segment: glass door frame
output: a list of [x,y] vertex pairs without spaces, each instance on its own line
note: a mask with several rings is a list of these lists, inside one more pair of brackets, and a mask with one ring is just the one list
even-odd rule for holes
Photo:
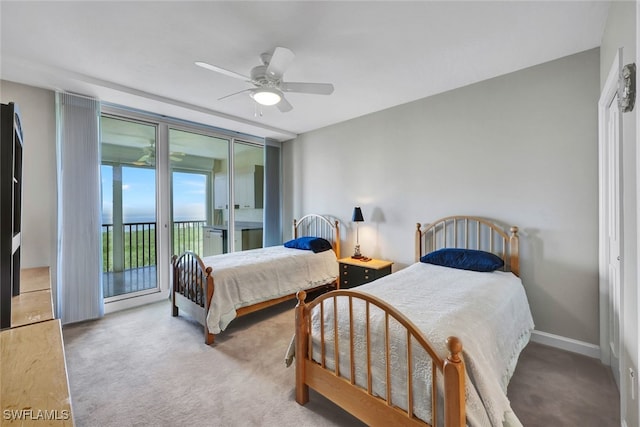
[[[158,199],[156,190],[155,204],[156,224],[155,228],[156,268],[155,287],[138,291],[125,293],[103,298],[105,310],[105,313],[115,311],[137,305],[138,303],[131,305],[129,300],[134,300],[151,296],[154,300],[153,295],[159,294],[162,290],[160,282],[161,262],[159,248],[159,241],[160,237],[159,233],[160,223]],[[160,124],[154,121],[132,115],[115,114],[103,108],[101,112],[101,117],[106,117],[115,120],[120,120],[147,126],[152,126],[155,130],[155,135],[156,157],[158,159],[158,143],[160,136]],[[123,167],[129,167],[125,164],[115,164],[109,161],[105,162],[101,161],[101,165],[110,165],[113,167],[118,167],[121,172]],[[159,182],[158,161],[154,167],[155,173],[155,185],[157,190]],[[122,209],[122,203],[120,200],[120,209]],[[113,213],[115,216],[115,208]]]
[[[224,139],[228,141],[227,151],[228,168],[227,187],[228,207],[229,205],[228,220],[228,224],[235,224],[235,209],[232,209],[236,202],[234,173],[235,163],[235,148],[236,144],[241,144],[259,147],[266,151],[266,143],[264,139],[249,135],[240,135],[234,132],[226,132],[220,129],[210,127],[210,126],[193,123],[186,124],[178,119],[170,119],[162,117],[168,125],[167,132],[166,156],[169,157],[170,145],[168,138],[168,134],[169,130],[174,130],[186,132],[197,133],[204,136],[220,139]],[[229,225],[228,230],[227,244],[228,242],[227,252],[235,252],[235,226]],[[171,189],[171,170],[167,169],[168,178],[170,186],[166,188]],[[170,199],[168,210],[170,217],[172,210],[172,202]],[[263,184],[262,190],[264,194],[265,189]],[[213,186],[212,182],[207,184]],[[209,199],[210,194],[206,195]],[[263,151],[263,158],[265,154]]]
[[102,104],[101,116],[152,126],[156,129],[155,153],[156,157],[155,168],[155,184],[156,188],[155,201],[156,224],[155,231],[156,263],[156,288],[132,292],[112,297],[104,298],[104,314],[166,299],[169,287],[169,275],[165,273],[170,267],[169,251],[166,247],[168,222],[162,207],[166,197],[163,191],[159,191],[163,182],[165,182],[167,173],[168,147],[162,143],[163,137],[166,139],[167,125],[147,115]]
[[[172,227],[172,205],[171,194],[172,176],[170,168],[170,153],[169,130],[174,129],[189,132],[194,132],[204,135],[228,140],[228,157],[229,165],[228,194],[229,206],[233,207],[235,201],[233,172],[234,152],[235,141],[263,147],[266,151],[266,143],[263,138],[247,135],[210,126],[159,115],[104,102],[101,107],[101,114],[127,120],[137,121],[157,125],[156,156],[156,216],[157,220],[156,235],[157,267],[157,280],[158,288],[151,293],[145,294],[132,293],[131,297],[105,303],[105,314],[150,303],[165,300],[169,295],[170,288]],[[233,251],[234,227],[229,226],[229,251]],[[230,209],[229,216],[229,223],[234,225],[235,221],[234,209]]]

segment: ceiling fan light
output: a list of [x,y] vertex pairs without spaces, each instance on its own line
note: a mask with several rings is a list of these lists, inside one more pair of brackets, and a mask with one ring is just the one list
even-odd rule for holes
[[282,98],[282,94],[279,90],[271,88],[261,88],[255,90],[251,92],[251,97],[258,103],[262,105],[269,106],[274,105],[280,102]]

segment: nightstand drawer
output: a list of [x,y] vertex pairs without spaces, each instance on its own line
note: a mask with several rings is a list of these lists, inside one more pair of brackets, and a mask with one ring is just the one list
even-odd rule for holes
[[366,262],[348,258],[339,260],[340,278],[340,288],[350,288],[371,282],[372,281],[385,276],[391,273],[391,262],[386,262],[378,260],[372,260],[370,266]]
[[340,264],[340,271],[341,272],[340,279],[340,288],[348,288],[352,287],[357,286],[364,283],[365,277],[364,271],[361,268],[345,264]]

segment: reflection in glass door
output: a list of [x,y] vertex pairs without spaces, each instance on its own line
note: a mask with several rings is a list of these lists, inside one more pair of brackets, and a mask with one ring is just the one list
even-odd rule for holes
[[172,188],[172,255],[178,255],[186,250],[194,251],[201,256],[217,255],[228,252],[228,225],[229,221],[228,176],[229,164],[228,160],[229,140],[172,128],[169,132],[169,153]]
[[234,145],[234,226],[234,251],[241,251],[259,248],[263,247],[263,219],[264,197],[264,147],[246,142],[236,141]]
[[103,279],[104,297],[107,302],[158,291],[157,271],[157,251],[156,244],[157,234],[156,195],[156,145],[157,125],[104,116],[101,119],[102,155],[102,195],[103,217],[102,231],[103,251]]

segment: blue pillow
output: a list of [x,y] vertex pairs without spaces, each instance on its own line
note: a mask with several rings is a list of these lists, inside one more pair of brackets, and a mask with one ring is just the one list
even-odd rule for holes
[[483,251],[466,249],[452,248],[445,248],[427,254],[419,258],[421,262],[454,268],[482,272],[491,272],[504,267],[504,261],[495,254]]
[[331,243],[325,239],[311,236],[307,236],[291,240],[284,243],[284,247],[290,248],[306,250],[311,250],[315,253],[324,252],[324,251],[332,249]]

